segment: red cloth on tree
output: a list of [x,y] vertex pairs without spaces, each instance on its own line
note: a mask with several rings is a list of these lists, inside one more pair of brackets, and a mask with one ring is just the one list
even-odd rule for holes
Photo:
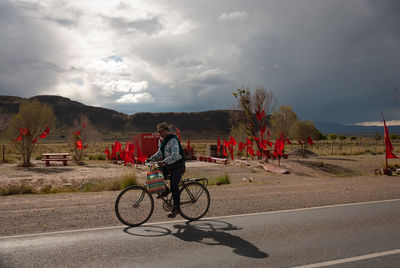
[[76,148],[81,149],[82,149],[82,140],[77,140],[76,143]]
[[265,117],[265,111],[263,110],[261,111],[256,111],[256,117],[259,122]]

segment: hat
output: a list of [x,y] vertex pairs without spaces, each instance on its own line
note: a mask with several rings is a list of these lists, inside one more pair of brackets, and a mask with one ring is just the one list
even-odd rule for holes
[[169,126],[166,122],[162,122],[164,123],[161,123],[157,125],[157,130],[159,131],[163,129],[169,130]]

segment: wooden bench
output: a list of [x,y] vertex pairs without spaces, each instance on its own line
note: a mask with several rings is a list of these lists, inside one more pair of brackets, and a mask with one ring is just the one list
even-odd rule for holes
[[70,161],[71,159],[69,157],[70,154],[68,153],[44,153],[42,158],[41,161],[45,161],[46,162],[46,166],[49,166],[51,161],[59,161],[63,162],[63,165],[66,166],[67,166],[67,161]]

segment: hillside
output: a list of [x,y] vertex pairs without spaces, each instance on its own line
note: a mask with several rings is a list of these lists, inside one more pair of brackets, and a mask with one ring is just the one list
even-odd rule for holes
[[[79,102],[64,97],[43,95],[30,98],[39,100],[40,102],[49,104],[53,109],[57,119],[55,132],[53,132],[53,136],[67,136],[73,124],[74,120],[78,118],[80,114],[86,115],[94,126],[102,133],[103,138],[126,137],[143,132],[153,132],[157,123],[166,122],[172,124],[179,129],[184,137],[189,137],[199,139],[212,138],[228,136],[231,128],[231,117],[232,111],[228,110],[219,110],[199,112],[183,113],[185,112],[177,113],[168,112],[162,113],[137,113],[129,115],[109,109],[85,105]],[[315,125],[322,133],[327,134],[331,133],[347,135],[372,135],[376,133],[383,134],[383,127],[371,127],[339,124],[330,122],[315,121]],[[18,112],[19,105],[25,98],[10,96],[0,96],[0,131],[5,129],[13,115]],[[400,126],[389,126],[390,133],[400,133]]]
[[[56,130],[52,135],[66,136],[73,124],[74,120],[78,118],[81,114],[86,115],[94,126],[102,133],[104,137],[127,136],[142,132],[153,132],[157,123],[166,122],[172,124],[179,129],[184,136],[189,136],[199,138],[203,137],[207,138],[211,135],[228,135],[231,127],[230,122],[230,117],[231,111],[225,110],[210,111],[190,113],[138,113],[129,115],[112,110],[99,107],[88,106],[76,101],[64,97],[43,95],[44,96],[36,96],[28,99],[36,99],[51,106],[57,118],[56,126]],[[25,98],[9,96],[0,96],[0,130],[6,128],[12,116],[18,112],[19,105]]]

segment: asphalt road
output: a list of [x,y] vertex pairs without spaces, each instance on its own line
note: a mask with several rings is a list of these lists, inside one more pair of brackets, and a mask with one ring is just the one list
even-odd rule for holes
[[156,223],[134,228],[115,227],[4,237],[0,237],[0,267],[288,267],[310,265],[305,267],[323,267],[329,265],[333,267],[400,267],[400,200],[385,201],[273,212],[206,219],[190,223],[183,221],[164,223]]

